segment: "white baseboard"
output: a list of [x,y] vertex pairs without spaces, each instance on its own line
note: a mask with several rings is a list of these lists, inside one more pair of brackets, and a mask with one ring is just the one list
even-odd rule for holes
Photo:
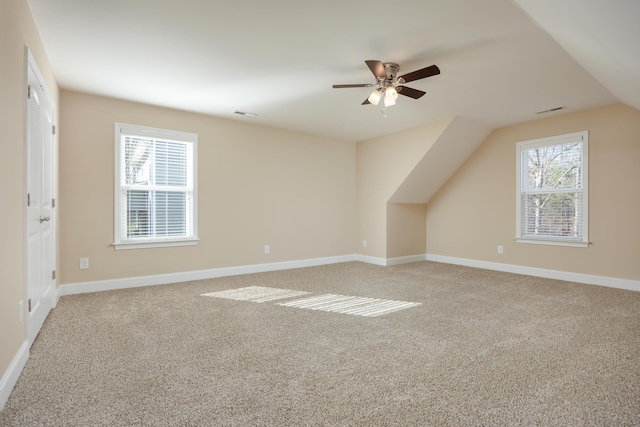
[[63,284],[57,288],[56,302],[61,296],[138,287],[158,285],[231,276],[265,272],[308,267],[354,261],[358,260],[356,255],[339,256],[281,262],[231,267],[174,273],[106,280]]
[[424,254],[393,258],[383,258],[355,254],[312,259],[241,266],[185,272],[77,283],[63,284],[57,288],[55,303],[62,296],[69,295],[174,283],[272,271],[309,267],[353,261],[358,261],[380,266],[392,266],[407,263],[425,261],[425,260],[514,273],[616,288],[640,291],[640,281],[599,276],[530,267],[430,254]]
[[357,256],[356,254],[356,261],[362,262],[375,265],[382,266],[386,266],[387,264],[387,259],[383,258],[369,256],[363,255],[358,254]]
[[367,256],[356,254],[356,260],[358,261],[381,266],[391,266],[414,262],[425,261],[426,259],[426,254],[408,256],[392,258],[383,258]]
[[640,291],[640,281],[634,280],[584,274],[547,269],[492,262],[430,254],[427,254],[426,259],[429,261],[460,265],[491,270],[507,272],[526,275],[574,282],[608,287],[636,291]]
[[0,410],[2,410],[8,400],[10,395],[18,380],[20,375],[26,364],[29,358],[29,344],[26,340],[20,347],[6,371],[0,380]]
[[426,260],[426,254],[422,254],[420,255],[416,255],[400,257],[392,258],[388,258],[387,261],[386,265],[389,266],[399,265],[401,264],[417,262],[424,261]]

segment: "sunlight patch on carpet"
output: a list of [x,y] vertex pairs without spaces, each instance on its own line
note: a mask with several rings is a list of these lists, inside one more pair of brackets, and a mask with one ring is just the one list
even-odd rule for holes
[[333,294],[327,294],[276,304],[281,306],[301,308],[369,317],[374,317],[416,306],[421,305],[421,303],[408,302],[361,297],[348,296]]
[[223,291],[201,294],[204,296],[229,299],[254,302],[259,303],[273,301],[281,299],[296,297],[309,294],[310,292],[274,288],[257,286],[244,287],[246,288],[232,289]]
[[[421,303],[409,302],[332,294],[325,294],[282,302],[274,303],[280,306],[323,311],[347,314],[368,317],[374,317],[421,305]],[[226,290],[202,294],[203,296],[259,303],[295,298],[310,294],[310,292],[257,286],[251,286],[242,288]]]

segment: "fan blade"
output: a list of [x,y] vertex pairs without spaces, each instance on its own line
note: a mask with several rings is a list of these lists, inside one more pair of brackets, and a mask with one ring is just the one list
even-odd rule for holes
[[404,86],[400,86],[396,87],[396,89],[399,94],[407,96],[412,98],[417,99],[421,97],[426,94],[426,92],[408,87]]
[[371,71],[378,80],[385,80],[386,78],[386,73],[383,65],[381,61],[373,60],[366,60],[365,62],[370,69]]
[[371,104],[371,103],[368,99],[368,98],[364,100],[361,105],[364,105]]
[[428,67],[406,74],[402,76],[398,77],[398,81],[403,78],[403,83],[405,83],[424,78],[440,74],[440,69],[435,65],[433,65]]
[[331,87],[336,88],[350,88],[365,87],[369,87],[374,86],[371,84],[336,84]]

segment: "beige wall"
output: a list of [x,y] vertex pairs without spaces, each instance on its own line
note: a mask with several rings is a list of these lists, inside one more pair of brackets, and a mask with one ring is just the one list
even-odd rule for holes
[[[388,258],[387,249],[387,203],[394,193],[420,161],[453,119],[448,118],[390,135],[357,143],[357,191],[358,213],[358,253],[367,256],[382,258]],[[398,242],[394,242],[394,253],[407,252],[397,248]],[[367,240],[367,248],[362,248],[361,241]],[[413,242],[410,246],[414,247]]]
[[58,99],[58,89],[40,39],[28,7],[26,0],[0,0],[0,121],[1,137],[0,150],[0,176],[3,182],[2,201],[0,205],[0,234],[2,241],[0,248],[0,270],[2,274],[0,281],[0,375],[4,374],[19,348],[26,339],[26,323],[18,321],[18,304],[20,300],[26,301],[25,272],[25,142],[25,97],[26,65],[25,46],[30,49],[56,103]]
[[[352,254],[355,250],[356,209],[355,144],[173,110],[62,90],[61,97],[60,152],[61,284],[121,278]],[[198,133],[198,221],[200,243],[196,246],[115,251],[113,247],[114,122],[149,126]],[[79,270],[80,257],[90,258],[90,270]],[[270,245],[271,254],[264,254],[264,245]]]
[[426,252],[426,204],[399,203],[387,203],[387,259],[417,255],[424,255]]
[[[495,130],[427,205],[427,253],[432,254],[625,279],[640,280],[640,188],[640,111],[621,104],[609,106],[520,124]],[[578,248],[515,243],[515,203],[516,142],[575,132],[589,130],[589,238],[592,243],[589,248]],[[504,245],[504,255],[497,254],[497,245]]]

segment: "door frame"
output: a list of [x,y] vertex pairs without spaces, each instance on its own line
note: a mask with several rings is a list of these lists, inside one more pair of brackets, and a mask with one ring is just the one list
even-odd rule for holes
[[[34,75],[42,90],[40,97],[44,97],[46,102],[51,107],[51,120],[53,128],[51,153],[49,178],[51,183],[51,195],[54,201],[57,197],[57,184],[56,180],[57,170],[57,134],[55,130],[56,118],[56,105],[43,77],[30,50],[25,46],[25,56],[24,119],[25,162],[24,181],[25,203],[25,224],[24,231],[25,249],[25,274],[23,311],[26,322],[25,329],[28,345],[32,345],[49,313],[56,306],[56,295],[57,273],[46,285],[42,300],[44,312],[38,319],[32,318],[30,310],[30,289],[29,276],[30,262],[28,246],[29,242],[29,219],[28,202],[30,162],[29,149],[29,130],[31,116],[29,112],[29,86],[30,72]],[[57,270],[57,223],[55,204],[51,209],[50,221],[51,233],[51,265],[54,271]],[[45,268],[45,262],[41,268]]]

